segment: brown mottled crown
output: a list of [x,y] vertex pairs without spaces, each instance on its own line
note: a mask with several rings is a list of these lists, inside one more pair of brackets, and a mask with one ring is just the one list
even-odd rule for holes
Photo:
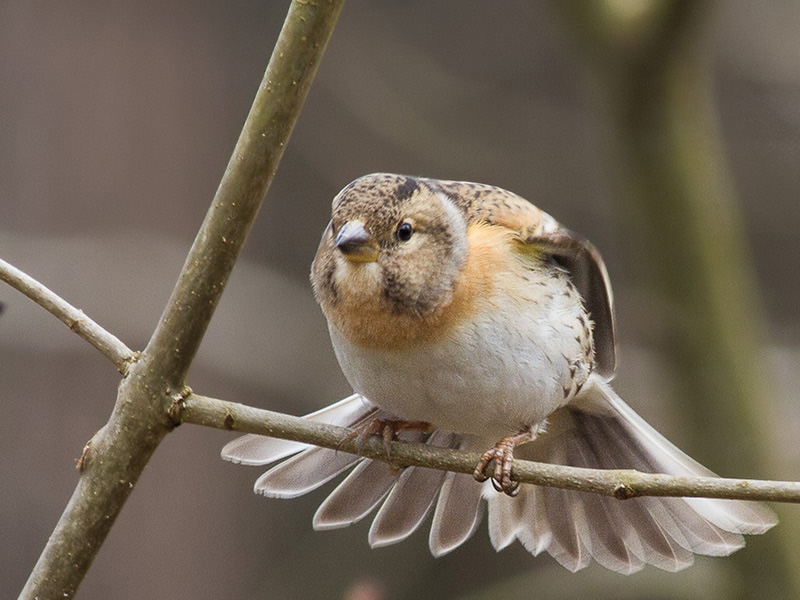
[[363,222],[377,225],[395,222],[402,217],[405,203],[420,189],[419,180],[412,177],[388,174],[374,174],[364,176],[350,183],[334,198],[332,206],[333,228],[337,232],[342,224],[352,219],[357,219]]
[[[360,177],[346,186],[333,200],[333,213],[343,218],[355,215],[369,215],[379,221],[399,219],[405,202],[422,188],[435,193],[443,193],[463,214],[468,223],[479,221],[506,226],[529,236],[540,232],[549,217],[535,206],[518,195],[498,187],[478,183],[440,180],[384,173],[377,173]],[[334,221],[334,230],[338,224]]]

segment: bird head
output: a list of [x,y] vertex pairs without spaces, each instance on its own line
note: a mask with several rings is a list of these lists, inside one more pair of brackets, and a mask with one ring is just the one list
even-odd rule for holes
[[423,318],[446,306],[452,296],[458,274],[466,261],[467,247],[465,218],[462,212],[446,195],[422,179],[391,174],[374,174],[359,178],[344,188],[333,200],[331,220],[324,233],[312,267],[311,279],[317,300],[327,317],[335,322],[352,311],[371,311],[388,315],[409,315]]

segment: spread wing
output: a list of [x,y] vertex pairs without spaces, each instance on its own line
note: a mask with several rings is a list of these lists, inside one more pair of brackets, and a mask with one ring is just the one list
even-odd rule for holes
[[596,371],[609,380],[613,377],[616,363],[615,326],[612,291],[606,269],[600,253],[591,243],[560,225],[554,218],[526,200],[517,195],[497,187],[474,183],[425,180],[428,185],[445,193],[468,217],[469,221],[483,221],[503,226],[518,232],[521,240],[553,256],[556,261],[568,271],[584,302],[585,307],[594,323],[593,337],[595,346]]

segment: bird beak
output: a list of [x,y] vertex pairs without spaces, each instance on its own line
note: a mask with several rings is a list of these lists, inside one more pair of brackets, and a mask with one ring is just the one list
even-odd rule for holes
[[352,262],[373,262],[377,261],[378,255],[378,245],[360,221],[355,220],[344,224],[339,231],[335,241],[335,245],[342,253],[346,259]]

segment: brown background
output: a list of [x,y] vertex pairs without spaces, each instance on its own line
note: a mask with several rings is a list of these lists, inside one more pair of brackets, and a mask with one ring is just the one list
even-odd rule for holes
[[[358,174],[385,171],[494,183],[524,195],[597,244],[606,258],[615,288],[622,346],[618,388],[635,408],[702,461],[703,449],[690,447],[688,429],[712,425],[685,423],[670,410],[668,375],[658,365],[659,299],[637,282],[638,260],[613,205],[606,124],[591,100],[591,87],[564,25],[546,2],[374,2],[349,0],[271,190],[190,376],[190,386],[207,395],[300,414],[347,395],[307,282],[307,273],[334,194]],[[0,5],[0,256],[41,280],[139,350],[149,338],[220,178],[285,15],[285,2],[40,2],[5,0]],[[547,557],[531,558],[518,544],[496,556],[484,528],[464,547],[442,559],[431,558],[422,532],[396,547],[369,551],[365,524],[334,532],[313,533],[310,519],[324,492],[291,502],[256,498],[250,488],[259,471],[222,463],[218,451],[231,435],[186,425],[167,438],[146,471],[78,595],[83,598],[338,598],[360,582],[389,598],[460,598],[505,583],[504,597],[573,597],[588,590],[613,589],[618,597],[723,597],[737,582],[728,561],[704,559],[679,578],[650,569],[627,579],[593,568],[573,577]],[[717,6],[712,18],[714,74],[726,153],[741,201],[769,325],[770,388],[763,395],[777,415],[773,444],[785,479],[798,478],[796,374],[800,359],[800,202],[800,36],[800,4],[784,1],[760,4],[731,0]],[[10,289],[0,286],[0,410],[0,597],[18,593],[75,485],[74,459],[111,411],[118,377],[113,367],[51,317]]]

